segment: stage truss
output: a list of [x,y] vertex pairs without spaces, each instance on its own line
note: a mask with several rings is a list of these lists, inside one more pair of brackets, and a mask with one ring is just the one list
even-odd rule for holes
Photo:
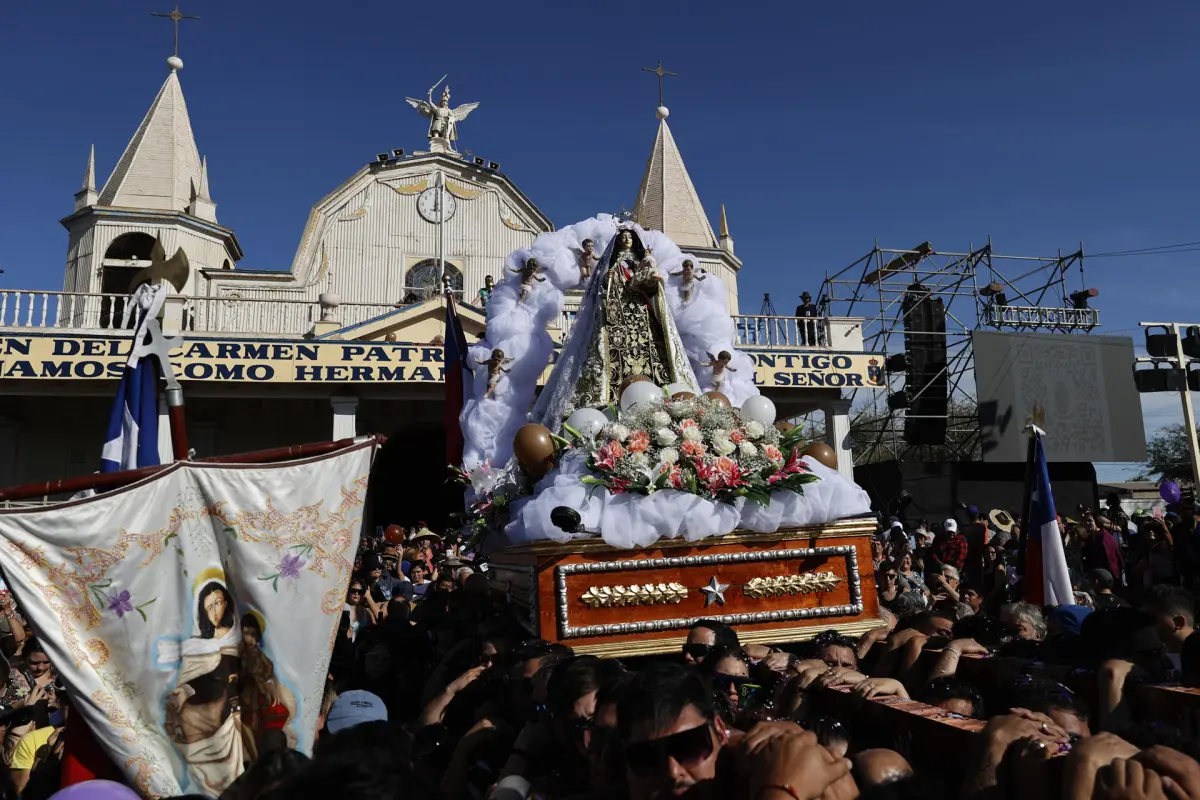
[[906,411],[888,409],[887,397],[905,386],[905,372],[884,375],[885,390],[851,389],[853,451],[856,465],[884,461],[978,460],[980,456],[980,422],[976,407],[974,366],[971,331],[986,328],[1010,331],[1046,330],[1060,333],[1087,332],[1100,324],[1096,309],[1075,309],[1068,282],[1085,290],[1083,246],[1073,254],[1044,257],[996,255],[990,240],[980,249],[969,246],[967,252],[938,252],[927,241],[911,250],[876,247],[823,282],[820,303],[827,316],[862,317],[863,350],[882,354],[881,367],[888,356],[904,352],[904,323],[902,305],[906,293],[915,282],[944,303],[946,317],[947,361],[945,369],[947,385],[946,437],[942,447],[908,445],[903,436]]

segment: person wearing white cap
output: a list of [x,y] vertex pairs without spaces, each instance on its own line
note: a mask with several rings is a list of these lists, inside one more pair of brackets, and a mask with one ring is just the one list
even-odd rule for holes
[[934,554],[943,565],[951,565],[961,572],[967,559],[968,547],[967,539],[959,532],[957,522],[951,518],[944,521],[943,528],[947,535],[942,541],[934,543]]

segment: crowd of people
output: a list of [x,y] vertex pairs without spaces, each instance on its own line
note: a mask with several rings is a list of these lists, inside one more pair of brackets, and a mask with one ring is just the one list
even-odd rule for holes
[[[1076,593],[1074,605],[1045,608],[1021,600],[1021,523],[1006,513],[968,509],[936,526],[890,519],[871,541],[881,623],[856,638],[828,629],[809,641],[766,645],[743,642],[737,631],[717,620],[697,621],[676,653],[622,661],[575,654],[565,645],[529,638],[516,610],[489,588],[485,565],[424,529],[400,543],[366,535],[346,597],[311,758],[289,748],[277,730],[263,732],[256,759],[222,797],[231,800],[349,797],[362,798],[722,798],[756,800],[947,797],[1200,798],[1197,727],[1165,720],[1137,692],[1155,684],[1200,686],[1200,637],[1194,636],[1196,572],[1190,556],[1197,530],[1193,514],[1179,511],[1161,520],[1128,518],[1111,500],[1106,511],[1060,520]],[[0,601],[0,626],[9,667],[3,751],[11,782],[6,797],[49,798],[55,789],[65,699],[48,660],[6,595]],[[939,722],[975,724],[952,732],[965,743],[960,759],[924,747],[898,727],[863,723],[862,708],[913,701],[933,710]]]

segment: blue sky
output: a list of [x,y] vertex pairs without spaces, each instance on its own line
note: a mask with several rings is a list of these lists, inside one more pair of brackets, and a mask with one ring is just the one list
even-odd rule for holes
[[[424,124],[405,103],[448,71],[455,101],[483,103],[462,128],[462,146],[502,164],[502,168],[559,225],[631,204],[655,130],[656,80],[638,69],[661,60],[681,77],[666,79],[672,127],[711,219],[724,201],[744,269],[739,287],[745,311],[756,311],[764,291],[788,309],[799,292],[867,252],[877,236],[883,246],[906,247],[927,239],[942,250],[959,250],[992,236],[997,253],[1038,255],[1084,248],[1094,253],[1199,240],[1196,76],[1200,73],[1200,6],[1176,1],[1146,8],[1117,2],[904,3],[660,2],[630,6],[560,2],[417,4],[356,0],[346,3],[195,0],[182,8],[204,20],[181,25],[182,82],[221,221],[239,233],[247,268],[287,268],[310,206],[380,150],[423,145]],[[66,237],[57,220],[70,212],[90,144],[95,143],[100,181],[107,176],[164,78],[172,26],[149,12],[171,10],[166,0],[107,3],[67,1],[5,5],[0,21],[0,266],[5,286],[60,289]],[[1105,333],[1135,334],[1139,319],[1200,319],[1192,301],[1195,252],[1145,258],[1099,258],[1086,262],[1089,284],[1099,286]],[[1178,399],[1163,395],[1147,405],[1150,430],[1178,418]]]

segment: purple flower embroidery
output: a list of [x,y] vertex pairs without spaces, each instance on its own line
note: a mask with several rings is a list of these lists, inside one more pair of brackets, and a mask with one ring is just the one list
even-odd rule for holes
[[286,554],[277,566],[278,572],[280,577],[288,579],[294,579],[299,577],[300,570],[304,567],[306,562],[298,555],[290,554]]
[[123,618],[124,615],[135,610],[131,600],[131,596],[129,590],[124,590],[119,593],[109,598],[108,609],[117,613],[118,617]]

